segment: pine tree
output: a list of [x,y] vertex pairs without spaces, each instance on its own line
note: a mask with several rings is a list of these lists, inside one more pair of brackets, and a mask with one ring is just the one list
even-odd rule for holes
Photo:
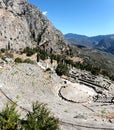
[[2,112],[0,114],[0,129],[3,130],[14,130],[18,129],[19,130],[20,123],[19,118],[19,116],[15,110],[16,106],[15,104],[6,104],[5,108],[3,108]]
[[37,54],[37,62],[39,62],[40,58],[40,56],[38,52]]
[[11,49],[10,44],[10,42],[8,42],[8,50],[10,50]]
[[59,120],[55,119],[51,114],[50,116],[50,111],[47,110],[49,109],[47,109],[45,104],[41,104],[37,102],[35,103],[33,103],[32,109],[33,111],[28,113],[27,116],[27,122],[24,126],[24,130],[59,130],[58,121]]

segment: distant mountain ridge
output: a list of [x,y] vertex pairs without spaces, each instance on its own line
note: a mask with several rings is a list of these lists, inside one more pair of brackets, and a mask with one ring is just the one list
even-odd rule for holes
[[106,35],[101,35],[89,37],[84,35],[81,35],[69,33],[67,34],[65,34],[64,37],[70,42],[77,45],[81,45],[94,48],[100,49],[100,50],[108,52],[114,54],[114,34]]
[[88,46],[92,46],[93,41],[87,36],[83,35],[76,34],[70,33],[66,34],[63,36],[70,42],[74,44]]

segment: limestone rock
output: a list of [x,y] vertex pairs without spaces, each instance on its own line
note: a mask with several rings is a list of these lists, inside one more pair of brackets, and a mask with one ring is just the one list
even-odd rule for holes
[[16,50],[20,50],[28,46],[30,47],[34,47],[38,45],[43,46],[45,46],[47,50],[48,49],[53,48],[53,49],[55,52],[59,52],[63,50],[62,49],[66,47],[67,42],[65,41],[63,36],[61,32],[56,29],[52,24],[40,10],[27,2],[27,0],[0,0],[0,48],[6,48],[8,45],[9,44],[11,49]]

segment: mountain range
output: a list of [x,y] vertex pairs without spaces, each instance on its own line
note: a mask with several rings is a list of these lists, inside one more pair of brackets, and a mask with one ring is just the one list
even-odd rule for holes
[[80,45],[88,47],[91,47],[95,49],[99,49],[99,50],[114,54],[114,34],[108,35],[101,35],[89,37],[84,35],[80,35],[71,33],[67,33],[69,34],[65,34],[64,36],[67,40],[73,44]]

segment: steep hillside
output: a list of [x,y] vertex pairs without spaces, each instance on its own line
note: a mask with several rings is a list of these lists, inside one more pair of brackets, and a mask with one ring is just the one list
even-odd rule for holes
[[[114,48],[113,39],[113,35],[99,36],[93,37],[89,37],[91,38],[82,35],[68,34],[64,36],[70,41],[71,41],[71,45],[75,45],[74,46],[73,50],[74,48],[73,54],[76,53],[77,53],[77,56],[81,58],[83,62],[81,65],[75,63],[75,65],[72,65],[82,69],[87,69],[85,70],[90,71],[94,74],[102,74],[109,77],[113,80],[114,80]],[[92,44],[86,43],[88,40],[86,39],[88,39],[90,40]],[[73,42],[72,39],[75,38],[77,42]],[[81,40],[85,40],[85,45],[83,41]],[[77,39],[80,39],[80,41],[78,40]],[[81,41],[81,44],[80,42]]]
[[114,37],[109,37],[107,38],[101,39],[97,45],[96,46],[97,48],[105,51],[110,53],[114,54]]
[[43,15],[41,11],[40,11],[35,7],[28,3],[27,0],[1,0],[0,3],[0,48],[8,48],[9,45],[11,49],[16,50],[21,50],[26,47],[28,46],[33,48],[34,47],[38,45],[40,45],[40,46],[45,44],[49,49],[52,48],[53,48],[54,51],[59,52],[61,51],[63,46],[65,46],[66,42],[61,32],[56,29],[47,18]]

